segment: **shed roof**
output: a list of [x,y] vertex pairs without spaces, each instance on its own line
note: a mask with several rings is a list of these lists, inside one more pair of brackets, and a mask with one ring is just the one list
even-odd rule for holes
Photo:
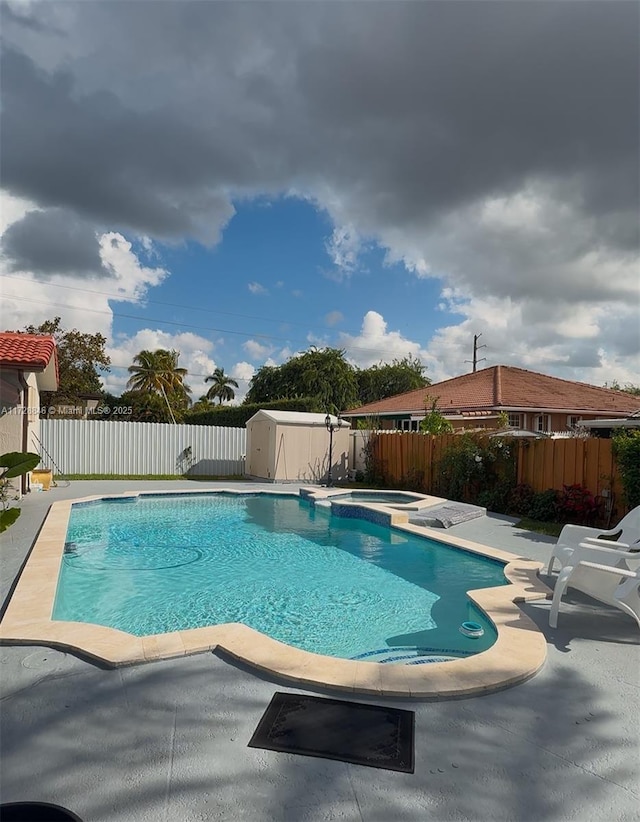
[[[266,417],[277,423],[292,425],[317,426],[325,427],[325,422],[326,414],[305,412],[286,411],[266,409],[261,409],[247,421],[247,424],[257,418]],[[341,426],[345,428],[350,428],[350,421],[342,419]],[[336,424],[337,420],[336,416],[330,415],[333,423]]]

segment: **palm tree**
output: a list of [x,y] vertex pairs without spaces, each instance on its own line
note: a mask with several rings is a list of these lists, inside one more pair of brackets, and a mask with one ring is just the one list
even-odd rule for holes
[[172,406],[177,410],[182,409],[190,403],[188,394],[191,388],[183,381],[187,373],[187,369],[178,367],[179,351],[159,349],[155,351],[143,350],[134,356],[133,363],[128,369],[131,376],[127,383],[127,388],[144,393],[158,394],[163,396],[173,416]]
[[232,387],[238,388],[238,383],[232,378],[224,373],[224,368],[216,368],[213,374],[205,378],[205,382],[213,382],[206,395],[207,399],[218,398],[220,405],[224,401],[230,401],[234,399],[235,393]]

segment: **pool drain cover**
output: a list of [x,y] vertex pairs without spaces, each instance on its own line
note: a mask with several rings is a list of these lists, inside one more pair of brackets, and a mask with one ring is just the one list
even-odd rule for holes
[[47,669],[58,668],[67,655],[66,653],[59,652],[52,650],[44,650],[30,654],[22,660],[22,666],[28,669]]

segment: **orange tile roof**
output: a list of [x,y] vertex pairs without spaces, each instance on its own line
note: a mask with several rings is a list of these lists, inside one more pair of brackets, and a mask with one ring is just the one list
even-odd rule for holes
[[58,362],[54,337],[50,335],[38,335],[15,332],[0,332],[0,367],[11,367],[34,371],[43,371],[49,364],[52,357],[54,358],[56,373],[58,377]]
[[494,409],[572,410],[595,413],[628,415],[640,409],[640,398],[627,393],[579,382],[570,381],[512,366],[497,365],[356,408],[343,412],[344,416],[355,416],[421,413],[437,398],[437,409],[446,414],[466,414],[470,412]]

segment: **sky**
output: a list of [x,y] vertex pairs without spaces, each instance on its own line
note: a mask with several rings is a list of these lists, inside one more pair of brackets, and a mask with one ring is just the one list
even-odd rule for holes
[[204,379],[218,366],[239,382],[238,401],[261,365],[278,365],[312,345],[342,348],[349,362],[361,368],[410,356],[420,359],[433,382],[470,372],[474,335],[479,335],[479,368],[503,363],[593,384],[640,383],[639,4],[618,1],[408,2],[194,2],[190,1],[0,2],[2,116],[0,120],[0,286],[2,328],[15,331],[60,315],[64,327],[105,334],[112,367],[104,386],[115,395],[126,389],[127,368],[138,351],[160,347],[178,350],[195,401],[207,389]]

